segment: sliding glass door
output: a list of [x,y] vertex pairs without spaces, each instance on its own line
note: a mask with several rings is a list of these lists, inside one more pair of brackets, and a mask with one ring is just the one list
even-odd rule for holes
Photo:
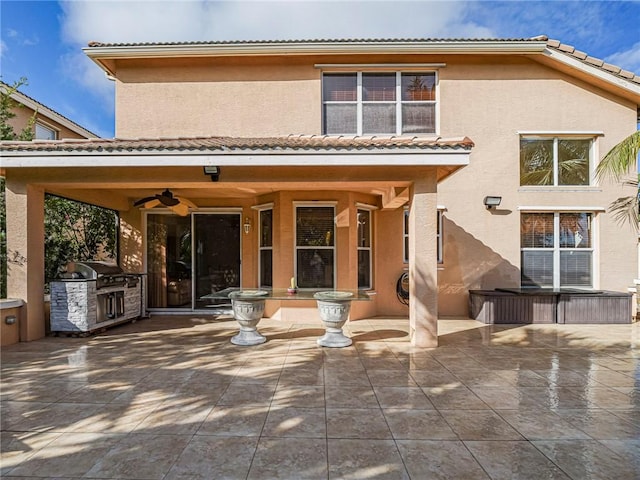
[[240,286],[241,260],[241,215],[237,213],[195,213],[190,216],[183,217],[164,212],[147,214],[147,239],[148,307],[152,309],[190,310],[195,309],[206,309],[224,303],[206,296],[226,288]]
[[240,286],[241,259],[241,215],[233,213],[229,214],[218,213],[214,214],[204,213],[195,213],[194,218],[194,259],[195,271],[194,275],[195,289],[195,309],[207,308],[223,302],[213,300],[205,296],[227,288]]

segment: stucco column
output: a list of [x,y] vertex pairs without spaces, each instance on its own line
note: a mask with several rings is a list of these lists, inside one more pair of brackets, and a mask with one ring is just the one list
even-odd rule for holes
[[132,208],[126,211],[119,211],[119,257],[120,265],[125,271],[130,272],[143,273],[143,267],[142,258],[145,247],[142,239],[146,239],[146,232],[142,232],[142,214],[138,208]]
[[437,184],[434,173],[427,178],[420,179],[413,184],[410,195],[409,232],[409,287],[410,297],[409,312],[411,345],[422,347],[436,347],[438,343],[437,322],[438,317],[437,310],[437,211],[436,196]]
[[7,293],[9,298],[19,298],[24,300],[26,311],[21,318],[20,333],[20,341],[31,341],[45,336],[44,287],[44,192],[42,188],[14,181],[7,177],[6,182],[7,248],[8,267],[7,282]]

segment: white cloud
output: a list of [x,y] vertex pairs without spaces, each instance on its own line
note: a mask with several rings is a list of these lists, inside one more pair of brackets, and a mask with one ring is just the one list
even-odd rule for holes
[[[342,1],[334,0],[300,1],[175,1],[139,0],[135,1],[107,0],[95,1],[85,0],[60,3],[64,13],[61,21],[63,39],[77,51],[92,41],[111,43],[248,40],[376,38],[475,37],[493,37],[494,32],[475,23],[462,21],[464,6],[462,2],[400,1]],[[63,68],[68,75],[85,87],[103,96],[105,101],[112,102],[113,86],[96,66],[81,54],[71,54],[63,58]]]
[[606,58],[607,62],[621,67],[622,68],[633,72],[640,75],[640,40],[628,49],[611,55]]
[[8,29],[7,32],[7,37],[10,38],[14,38],[18,36],[18,32],[14,29]]
[[146,42],[214,40],[258,40],[340,38],[431,37],[446,36],[483,37],[494,36],[492,31],[475,23],[462,21],[465,2],[395,1],[331,1],[142,1],[103,0],[62,3],[65,14],[63,20],[64,38],[71,43],[85,45],[88,41],[115,42]]
[[64,74],[69,78],[83,86],[90,92],[101,99],[106,110],[113,113],[114,86],[112,81],[108,80],[104,72],[100,69],[82,52],[79,51],[63,55],[60,59],[60,65]]

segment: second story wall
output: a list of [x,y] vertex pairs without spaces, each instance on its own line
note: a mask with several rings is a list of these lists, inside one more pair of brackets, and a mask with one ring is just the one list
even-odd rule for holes
[[445,64],[437,70],[439,82],[437,89],[438,117],[436,134],[446,137],[467,135],[475,141],[504,134],[509,129],[546,130],[605,129],[601,118],[610,114],[627,126],[629,117],[635,115],[635,105],[579,80],[545,66],[526,56],[489,55],[481,56],[457,55],[397,55],[337,56],[244,57],[121,60],[117,63],[116,98],[116,136],[122,138],[186,137],[223,135],[243,137],[322,133],[322,70],[318,65],[352,64],[355,72],[361,64]]
[[308,59],[223,59],[203,59],[171,61],[154,60],[145,62],[143,66],[133,61],[119,62],[116,95],[116,136],[122,138],[140,138],[193,136],[275,136],[293,133],[320,133],[320,114],[321,110],[320,73]]

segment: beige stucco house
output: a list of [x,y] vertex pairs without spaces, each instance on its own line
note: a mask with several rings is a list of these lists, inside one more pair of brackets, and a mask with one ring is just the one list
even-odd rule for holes
[[[615,198],[633,193],[619,185],[596,182],[593,171],[605,152],[636,129],[640,99],[640,77],[546,37],[510,40],[376,40],[223,42],[147,44],[90,44],[84,51],[116,84],[116,138],[0,145],[7,182],[8,246],[25,259],[9,276],[9,295],[27,300],[23,341],[43,337],[43,198],[46,191],[120,211],[120,263],[125,270],[148,274],[148,308],[158,312],[208,311],[208,293],[228,286],[287,287],[293,277],[299,288],[361,289],[371,293],[370,302],[353,302],[352,318],[407,315],[414,345],[436,346],[438,316],[467,316],[469,289],[525,286],[566,287],[625,291],[637,275],[637,236],[614,221],[607,208]],[[266,314],[278,318],[316,314],[313,304],[297,301],[269,301]],[[163,208],[160,202],[133,203],[168,190],[198,207]],[[409,306],[397,300],[398,278],[409,271]],[[488,197],[501,197],[500,205],[487,208]]]

